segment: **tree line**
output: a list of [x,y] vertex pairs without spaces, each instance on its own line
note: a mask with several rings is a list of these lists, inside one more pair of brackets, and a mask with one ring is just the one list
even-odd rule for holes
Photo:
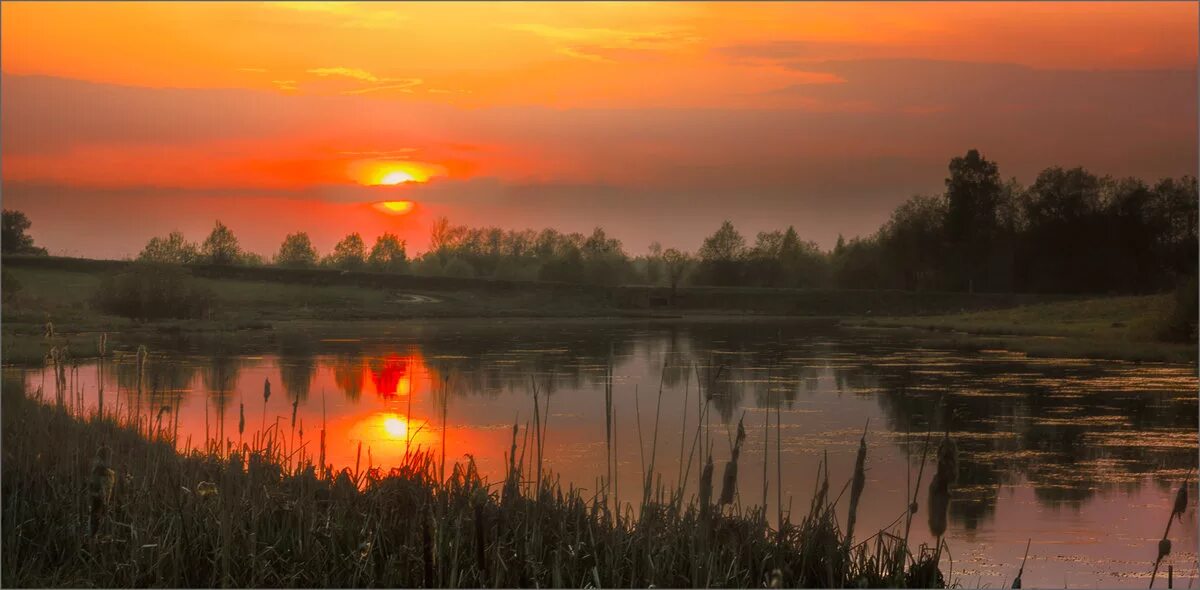
[[[326,256],[319,255],[306,232],[288,234],[271,260],[242,249],[234,233],[219,220],[203,243],[188,242],[180,232],[150,239],[137,259],[150,262],[264,265],[412,273],[418,275],[554,281],[609,285],[630,284],[837,288],[999,292],[1138,293],[1162,291],[1197,273],[1197,213],[1199,201],[1196,177],[1166,178],[1151,185],[1139,179],[1098,176],[1082,168],[1047,167],[1028,187],[1001,176],[998,165],[974,150],[950,160],[942,194],[913,196],[894,210],[889,220],[872,235],[838,240],[834,249],[824,250],[792,228],[758,233],[751,242],[727,220],[692,253],[653,243],[643,255],[629,255],[622,243],[597,226],[590,234],[453,225],[443,217],[432,226],[428,251],[410,259],[403,239],[389,232],[378,237],[369,249],[359,233],[347,234]],[[4,253],[42,253],[24,233],[30,224],[22,213],[4,210]]]

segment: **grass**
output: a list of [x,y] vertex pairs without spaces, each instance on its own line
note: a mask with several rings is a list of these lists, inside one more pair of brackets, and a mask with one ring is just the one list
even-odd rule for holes
[[1196,345],[1155,341],[1155,324],[1171,304],[1171,294],[1087,299],[1021,306],[1013,308],[944,315],[912,317],[891,317],[847,320],[847,324],[860,327],[906,328],[944,333],[941,337],[931,337],[930,342],[962,348],[1004,348],[1025,352],[1034,356],[1110,359],[1140,361],[1196,362]]
[[[943,586],[948,579],[937,567],[941,551],[909,551],[899,526],[858,539],[845,534],[833,512],[846,487],[823,478],[820,494],[794,524],[786,511],[774,529],[763,510],[733,501],[713,504],[658,486],[634,507],[604,493],[563,486],[540,466],[546,422],[514,428],[504,482],[485,482],[470,463],[448,467],[431,453],[416,448],[388,472],[360,465],[340,470],[323,466],[323,429],[296,433],[295,425],[275,423],[260,433],[238,432],[244,443],[211,441],[179,454],[171,425],[171,406],[120,406],[115,395],[104,415],[78,410],[67,372],[52,392],[29,392],[9,373],[3,382],[2,580],[4,586],[341,587],[627,587],[746,587]],[[712,457],[705,470],[711,487]]]

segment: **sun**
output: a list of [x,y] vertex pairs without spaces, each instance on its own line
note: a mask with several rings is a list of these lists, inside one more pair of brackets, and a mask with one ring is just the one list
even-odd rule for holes
[[410,174],[404,171],[398,170],[387,173],[380,178],[378,184],[385,185],[396,185],[414,181],[414,177]]
[[410,212],[414,207],[413,201],[403,200],[394,200],[392,201],[383,201],[375,203],[374,206],[378,211],[392,215],[404,215]]
[[395,415],[391,415],[384,418],[382,426],[385,432],[391,437],[397,439],[405,437],[408,429],[406,421],[400,417]]

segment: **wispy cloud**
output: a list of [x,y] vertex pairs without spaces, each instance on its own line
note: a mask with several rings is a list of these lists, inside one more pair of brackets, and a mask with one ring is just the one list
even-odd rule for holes
[[633,52],[656,52],[673,50],[700,42],[702,38],[694,34],[690,29],[677,27],[638,30],[632,29],[617,29],[594,27],[568,27],[531,23],[507,25],[508,29],[529,33],[562,45],[555,50],[560,54],[578,59],[600,63],[614,63],[618,61],[608,56],[620,49],[626,56]]
[[269,6],[292,11],[317,15],[324,17],[336,17],[335,25],[352,28],[381,29],[391,28],[408,20],[408,17],[387,6],[381,6],[373,2],[362,3],[350,2],[284,2],[268,3]]
[[345,77],[363,81],[375,83],[393,81],[389,78],[382,78],[362,69],[341,67],[330,67],[328,68],[315,68],[307,70],[307,73],[314,74],[322,77],[337,76]]

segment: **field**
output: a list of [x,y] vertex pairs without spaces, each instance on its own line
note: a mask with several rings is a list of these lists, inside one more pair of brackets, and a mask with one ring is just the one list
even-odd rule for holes
[[850,320],[850,324],[863,327],[908,328],[936,332],[935,340],[983,348],[1008,348],[1039,356],[1099,358],[1152,361],[1195,362],[1197,350],[1195,345],[1159,341],[1155,336],[1156,323],[1171,305],[1171,295],[1152,295],[1074,300],[976,312],[928,316],[894,317]]
[[1169,304],[1169,295],[1088,299],[1059,296],[843,290],[685,287],[672,294],[668,288],[639,286],[605,287],[557,283],[500,281],[290,269],[198,266],[189,268],[196,282],[215,293],[215,310],[205,319],[140,322],[100,312],[92,303],[103,277],[126,266],[126,262],[36,257],[5,257],[5,269],[21,288],[6,299],[3,311],[4,362],[37,363],[47,351],[43,336],[49,320],[62,335],[79,334],[71,344],[72,354],[94,357],[97,333],[107,332],[114,346],[135,347],[150,337],[176,334],[231,339],[244,345],[317,322],[397,321],[417,319],[608,318],[672,318],[707,316],[773,315],[840,318],[845,324],[867,328],[899,328],[929,331],[932,341],[956,347],[1009,348],[1039,355],[1189,362],[1195,359],[1195,346],[1160,342],[1153,337],[1154,323]]

